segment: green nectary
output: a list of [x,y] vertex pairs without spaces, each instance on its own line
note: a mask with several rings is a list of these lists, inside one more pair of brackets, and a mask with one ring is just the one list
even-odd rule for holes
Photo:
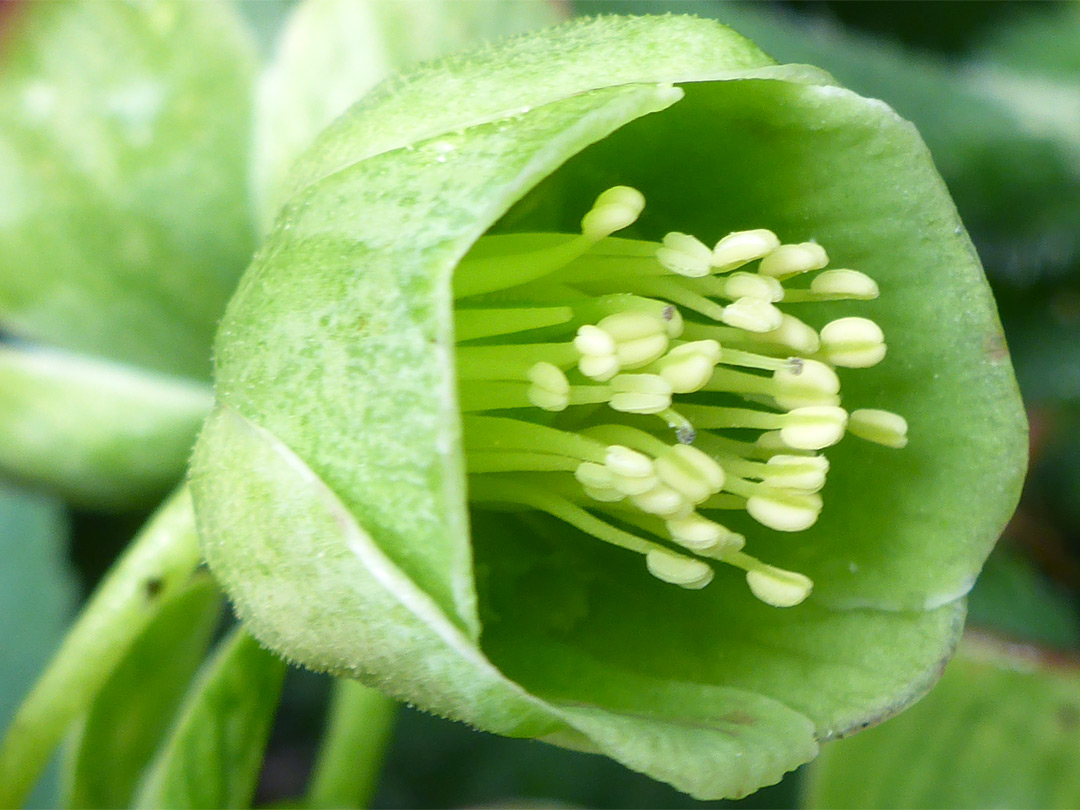
[[[842,735],[897,711],[929,687],[959,636],[966,593],[1018,497],[1026,446],[1023,414],[993,304],[976,256],[918,134],[883,104],[854,95],[811,68],[775,65],[751,44],[721,26],[690,17],[589,19],[432,65],[375,91],[327,130],[294,169],[291,198],[228,308],[215,346],[217,405],[196,449],[191,482],[206,558],[254,636],[305,666],[352,676],[426,709],[490,730],[598,751],[700,797],[744,795],[812,757],[818,740]],[[679,497],[731,500],[722,524],[768,564],[813,580],[812,595],[784,610],[756,600],[733,565],[717,565],[708,588],[676,588],[648,572],[692,586],[708,576],[691,557],[642,559],[594,536],[645,530],[672,554],[670,523],[693,515],[630,513],[584,525],[609,508],[592,495],[626,494],[641,450],[664,468]],[[750,508],[780,441],[796,446],[784,474],[812,489],[826,472],[811,447],[841,432],[849,406],[847,430],[869,440],[832,446],[819,516],[815,493],[800,493],[796,509]],[[626,199],[639,189],[649,202],[634,223],[560,269],[553,259],[610,227],[603,203],[580,223],[591,199]],[[754,266],[687,280],[728,248],[766,230],[785,240]],[[485,443],[549,429],[567,455]],[[774,603],[797,603],[806,583],[774,574],[760,591]],[[836,270],[822,270],[809,285],[778,280],[793,268],[821,262],[823,248]],[[778,305],[790,349],[769,343]],[[863,365],[836,390],[830,365]],[[710,368],[706,388],[667,399]],[[576,267],[595,274],[591,281],[552,280]],[[676,532],[701,541],[704,524],[676,524]],[[595,251],[610,248],[639,253],[610,263]],[[525,335],[544,335],[541,350],[523,349]],[[511,379],[486,379],[491,368],[513,370]],[[695,452],[718,458],[725,480]],[[675,503],[663,490],[649,509]],[[469,499],[503,506],[469,511]],[[763,429],[766,445],[746,446]]]

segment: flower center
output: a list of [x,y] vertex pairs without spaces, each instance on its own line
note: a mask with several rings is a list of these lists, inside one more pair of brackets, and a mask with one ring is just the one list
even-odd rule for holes
[[455,278],[457,357],[470,501],[489,509],[543,511],[600,540],[644,555],[647,570],[660,580],[694,590],[709,584],[717,561],[743,569],[752,594],[770,605],[785,607],[802,603],[813,587],[807,576],[771,566],[745,552],[746,538],[722,525],[726,510],[744,510],[758,523],[778,531],[797,532],[814,525],[824,505],[820,494],[830,465],[823,452],[848,433],[892,448],[906,445],[907,424],[901,416],[882,410],[843,410],[837,368],[865,368],[879,363],[887,352],[882,331],[872,320],[854,316],[831,321],[818,332],[777,305],[878,297],[875,281],[855,270],[827,268],[827,252],[816,243],[784,244],[767,229],[729,233],[711,249],[692,235],[672,232],[659,243],[611,237],[635,221],[646,203],[639,191],[621,186],[604,191],[583,219],[581,235],[533,233],[483,237],[458,267]]

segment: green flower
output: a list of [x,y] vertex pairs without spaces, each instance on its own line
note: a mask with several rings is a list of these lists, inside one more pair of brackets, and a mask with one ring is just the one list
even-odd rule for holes
[[962,628],[965,595],[1017,498],[1024,460],[1024,420],[993,304],[970,243],[915,131],[882,104],[855,96],[810,67],[776,67],[752,45],[721,26],[688,17],[591,19],[442,62],[383,86],[326,131],[294,169],[291,198],[228,308],[216,345],[217,405],[196,450],[191,481],[205,555],[253,634],[274,650],[306,666],[357,678],[407,702],[494,732],[598,751],[700,797],[742,796],[814,756],[817,741],[848,733],[897,711],[930,687]]

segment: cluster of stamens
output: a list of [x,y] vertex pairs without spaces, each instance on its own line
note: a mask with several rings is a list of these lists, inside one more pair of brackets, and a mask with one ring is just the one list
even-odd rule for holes
[[598,539],[645,555],[647,570],[661,580],[687,588],[703,588],[715,575],[709,559],[742,568],[752,593],[768,604],[786,608],[804,601],[813,586],[807,576],[768,565],[743,551],[747,538],[725,527],[719,518],[725,510],[745,510],[756,522],[778,531],[797,532],[814,525],[819,515],[829,462],[821,452],[850,434],[897,449],[906,445],[906,421],[884,410],[844,410],[837,368],[867,368],[880,362],[887,352],[881,328],[864,317],[842,317],[817,330],[776,305],[877,298],[877,283],[856,270],[827,269],[827,252],[816,243],[784,244],[768,229],[730,233],[711,248],[690,234],[668,233],[660,243],[611,237],[636,221],[646,203],[638,190],[620,186],[604,191],[583,219],[580,235],[534,233],[484,237],[460,265],[455,276],[457,358],[471,501],[489,508],[543,511]]

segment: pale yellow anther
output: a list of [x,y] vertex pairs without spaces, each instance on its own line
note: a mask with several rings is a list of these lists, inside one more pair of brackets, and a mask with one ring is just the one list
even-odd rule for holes
[[749,571],[745,577],[752,593],[760,600],[774,607],[793,607],[804,601],[812,591],[813,581],[801,574],[762,564],[760,568]]
[[876,299],[879,295],[879,288],[875,281],[865,274],[858,271],[847,269],[830,269],[822,272],[813,279],[810,285],[811,292],[825,296],[832,296],[863,300]]
[[897,449],[905,447],[908,442],[908,426],[906,421],[902,416],[885,410],[869,409],[859,409],[852,412],[849,419],[848,430],[857,437],[889,447]]
[[580,355],[578,366],[580,372],[591,379],[602,381],[610,380],[621,369],[616,355],[617,343],[608,332],[596,325],[583,325],[577,331],[573,344]]
[[671,407],[672,388],[664,378],[655,374],[620,374],[610,379],[610,385],[613,392],[609,400],[610,407],[615,410],[627,413],[650,414],[659,413]]
[[775,371],[773,377],[778,389],[774,399],[780,407],[787,409],[839,404],[840,381],[835,371],[827,365],[818,361],[800,358],[791,358],[784,367]]
[[581,226],[583,236],[590,241],[598,241],[621,229],[627,227],[635,222],[645,206],[645,199],[641,192],[626,186],[617,186],[608,189],[599,195],[592,208],[582,219]]
[[679,492],[691,502],[697,504],[702,502],[723,488],[725,477],[723,469],[715,460],[705,453],[689,445],[679,444],[673,446],[655,459],[656,472],[661,481]]
[[785,313],[782,317],[779,327],[765,334],[756,337],[767,342],[787,347],[800,354],[811,354],[817,352],[820,346],[820,341],[817,331],[795,317]]
[[764,486],[760,486],[747,501],[746,508],[748,513],[761,524],[778,531],[789,532],[797,532],[807,529],[815,523],[821,511],[823,504],[821,497],[815,493],[809,493]]
[[644,454],[621,445],[610,445],[606,450],[604,464],[614,475],[622,477],[643,479],[656,476],[653,460]]
[[727,535],[734,534],[730,530],[694,512],[684,517],[679,517],[666,522],[667,532],[675,542],[687,549],[698,552],[716,550]]
[[845,317],[828,323],[821,331],[821,355],[831,364],[847,368],[866,368],[875,365],[883,359],[886,353],[886,346],[881,328],[874,322],[868,319],[859,317]]
[[670,385],[674,393],[679,394],[690,393],[701,389],[710,379],[721,356],[721,348],[718,342],[710,339],[686,343],[672,349],[656,363],[657,371]]
[[699,278],[711,273],[712,251],[696,237],[678,232],[672,232],[665,235],[662,245],[656,253],[657,260],[666,268],[679,275],[694,278]]
[[591,499],[599,502],[608,503],[618,502],[623,500],[627,497],[624,492],[615,487],[595,487],[587,485],[582,485],[583,492]]
[[681,312],[673,305],[667,305],[662,311],[662,317],[668,337],[674,339],[682,335],[684,328],[684,321]]
[[723,322],[730,326],[756,333],[766,333],[777,329],[783,324],[783,313],[772,304],[766,301],[756,298],[743,297],[737,300],[723,308]]
[[712,264],[717,271],[724,272],[765,257],[780,246],[780,241],[774,233],[765,229],[757,229],[730,233],[719,241],[713,249]]
[[710,583],[714,575],[712,568],[704,562],[659,549],[649,551],[646,556],[647,568],[651,574],[662,581],[689,589],[701,589]]
[[806,450],[820,450],[835,444],[843,437],[848,417],[847,412],[842,408],[835,406],[813,406],[794,409],[785,415],[784,424],[780,431],[781,440],[789,447]]
[[596,326],[607,333],[615,342],[615,356],[621,368],[637,368],[652,362],[662,356],[668,347],[667,323],[649,312],[628,310],[605,317]]
[[723,285],[724,295],[731,299],[748,298],[753,298],[771,302],[780,302],[784,296],[784,290],[782,284],[775,278],[763,275],[744,272],[735,272],[723,279]]
[[766,464],[767,469],[763,479],[765,485],[809,493],[817,492],[824,486],[829,468],[829,461],[823,456],[804,456],[784,454],[778,454],[770,458]]
[[693,512],[693,504],[679,492],[663,483],[657,483],[654,487],[643,493],[631,495],[629,499],[632,504],[645,513],[668,519],[674,519],[687,516]]
[[604,465],[593,462],[582,462],[575,470],[574,475],[576,480],[584,487],[611,488],[614,480],[611,470]]
[[810,242],[782,245],[761,260],[759,267],[760,273],[782,279],[798,274],[821,269],[828,265],[828,257],[824,249],[816,243]]
[[545,362],[538,362],[529,369],[527,377],[531,384],[527,393],[529,401],[535,406],[544,410],[556,412],[564,410],[569,404],[570,385],[563,371],[553,364]]

